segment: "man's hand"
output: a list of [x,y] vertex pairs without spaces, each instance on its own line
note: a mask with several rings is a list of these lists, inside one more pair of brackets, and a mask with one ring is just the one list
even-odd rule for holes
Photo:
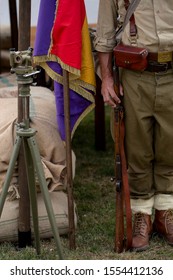
[[113,76],[112,59],[113,53],[106,53],[98,52],[98,56],[100,65],[102,80],[101,93],[103,97],[104,102],[113,107],[117,107],[115,106],[121,102],[121,101],[119,97],[121,95],[123,95],[123,92],[120,86],[120,89],[116,88],[115,83]]
[[[102,80],[101,94],[102,94],[104,102],[111,106],[112,107],[117,107],[115,106],[121,102],[121,101],[119,97],[118,96],[119,89],[115,86],[114,81],[112,76],[108,77],[107,77]],[[123,92],[121,87],[120,94],[121,95],[123,95]]]

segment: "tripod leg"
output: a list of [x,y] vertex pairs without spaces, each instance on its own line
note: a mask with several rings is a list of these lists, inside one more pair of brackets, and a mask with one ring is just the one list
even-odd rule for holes
[[34,166],[32,158],[28,144],[27,140],[24,139],[24,149],[26,165],[27,178],[29,191],[30,200],[32,212],[33,222],[34,231],[36,248],[37,254],[40,254],[40,239],[39,235],[38,216],[37,197],[37,196],[35,184],[35,173]]
[[14,170],[15,164],[17,160],[21,144],[22,139],[18,136],[17,135],[14,146],[12,153],[11,160],[10,158],[9,166],[7,171],[6,176],[0,197],[0,216],[1,216],[3,208],[5,201],[6,198],[8,193],[8,189],[10,185],[11,180]]
[[42,165],[40,156],[37,144],[34,138],[35,137],[29,137],[27,140],[29,145],[33,160],[37,174],[39,180],[40,186],[43,196],[45,204],[49,219],[51,225],[55,240],[57,248],[59,252],[59,255],[60,259],[63,259],[63,257],[60,239],[53,210],[49,194],[46,181],[45,179],[43,167]]

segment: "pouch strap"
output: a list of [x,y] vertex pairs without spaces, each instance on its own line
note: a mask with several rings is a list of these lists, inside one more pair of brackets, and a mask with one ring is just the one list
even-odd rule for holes
[[130,22],[130,32],[131,42],[132,44],[136,44],[137,28],[135,22],[134,12],[136,8],[141,0],[134,0],[130,3],[129,4],[129,0],[124,0],[124,5],[127,12],[126,14],[124,28],[127,23],[127,19],[129,18]]
[[[137,30],[135,22],[134,12],[133,12],[129,20],[130,20],[130,36],[136,36],[137,32]],[[126,10],[130,7],[129,4],[130,6],[129,0],[124,0],[124,4],[126,11],[128,11]]]

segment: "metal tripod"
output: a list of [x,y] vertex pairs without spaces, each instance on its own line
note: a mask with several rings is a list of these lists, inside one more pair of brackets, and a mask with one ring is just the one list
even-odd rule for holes
[[43,168],[41,161],[39,150],[35,138],[36,130],[29,127],[29,110],[27,110],[29,103],[30,90],[30,86],[33,82],[33,75],[39,72],[37,71],[33,71],[33,69],[30,65],[32,50],[28,48],[28,51],[22,52],[10,51],[11,64],[12,68],[11,71],[16,73],[17,77],[19,95],[22,99],[23,115],[23,122],[18,124],[16,130],[16,138],[4,183],[0,197],[0,218],[2,213],[2,212],[6,197],[7,197],[8,191],[14,170],[15,164],[17,160],[21,146],[22,144],[24,148],[24,156],[26,165],[26,169],[28,185],[32,214],[36,248],[37,253],[40,254],[40,242],[38,220],[37,196],[35,184],[35,175],[37,175],[40,187],[42,193],[48,216],[54,237],[60,259],[63,259],[62,249],[58,230],[49,194]]

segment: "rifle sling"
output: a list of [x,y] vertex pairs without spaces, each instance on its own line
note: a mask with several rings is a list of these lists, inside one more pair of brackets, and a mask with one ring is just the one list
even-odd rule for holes
[[122,111],[122,116],[120,122],[120,153],[122,169],[122,188],[124,203],[126,218],[126,250],[130,249],[131,248],[132,240],[132,213],[130,203],[130,190],[128,181],[128,177],[126,160],[124,148],[125,129],[125,127],[123,117],[123,113]]

